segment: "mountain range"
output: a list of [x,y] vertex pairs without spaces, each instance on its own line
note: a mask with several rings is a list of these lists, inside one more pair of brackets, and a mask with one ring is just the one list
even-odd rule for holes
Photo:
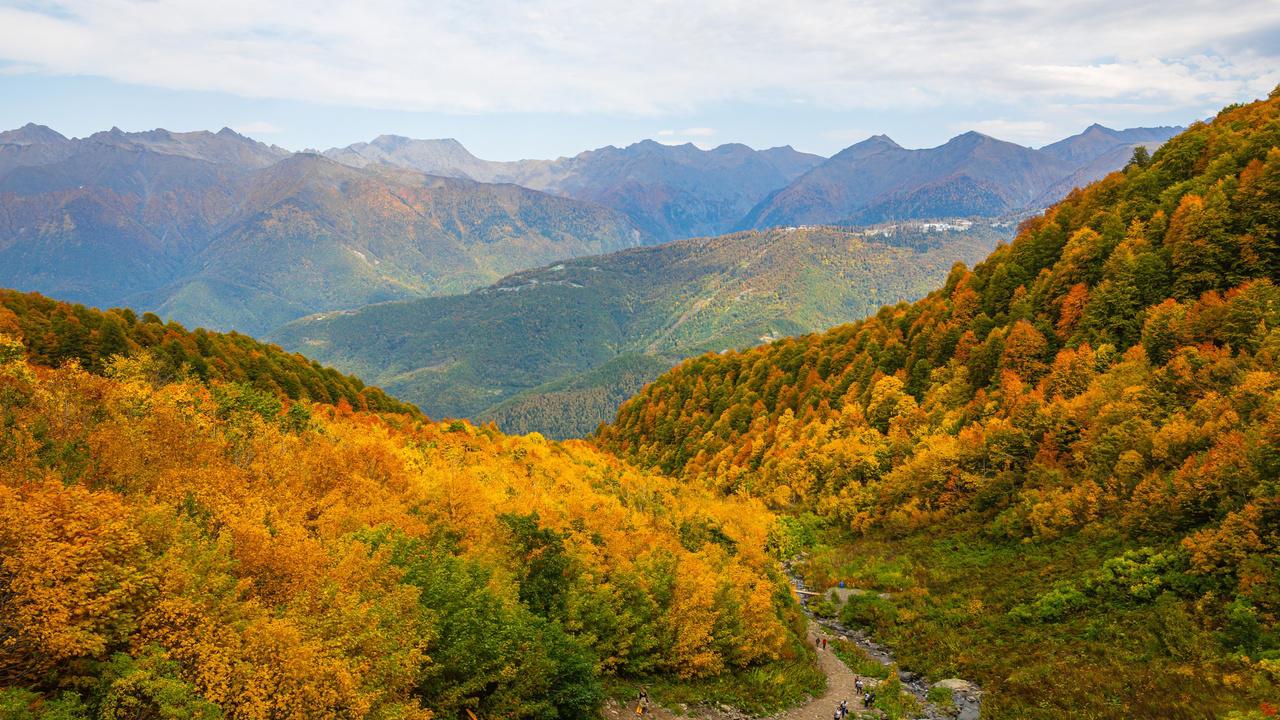
[[813,224],[862,225],[898,218],[1000,216],[1049,203],[1076,185],[1123,165],[1137,144],[1157,145],[1173,128],[1114,131],[1098,126],[1038,150],[968,132],[937,148],[908,151],[884,136],[869,138],[826,160],[785,147],[758,151],[734,143],[709,150],[644,141],[622,148],[610,146],[555,160],[484,161],[453,140],[415,140],[392,136],[320,153],[292,153],[233,132],[105,131],[74,140],[40,125],[0,133],[0,284],[100,306],[129,304],[196,326],[263,334],[299,317],[387,301],[469,292],[520,270],[662,241],[730,231]]
[[[98,311],[28,292],[0,291],[0,707],[5,718],[615,718],[637,712],[710,708],[721,717],[821,717],[836,708],[851,673],[871,683],[866,712],[888,718],[1274,718],[1280,624],[1280,87],[1265,100],[1231,107],[1046,209],[1023,217],[1014,236],[972,267],[949,261],[991,246],[1015,221],[899,221],[870,228],[786,227],[632,248],[516,273],[466,295],[397,301],[312,317],[286,327],[316,350],[355,359],[364,343],[418,375],[473,361],[492,373],[539,373],[537,366],[503,364],[522,354],[546,367],[605,357],[594,369],[535,387],[551,400],[508,417],[530,419],[568,397],[599,405],[602,377],[644,374],[640,361],[741,342],[753,348],[701,353],[649,383],[588,439],[560,443],[457,421],[433,422],[361,380],[240,334],[193,330],[129,308]],[[383,164],[356,171],[315,157],[289,156],[262,166],[159,153],[222,166],[249,185],[300,162],[356,184],[391,171]],[[217,199],[185,165],[142,152],[139,160],[173,172],[118,180]],[[49,167],[65,148],[16,141],[11,168]],[[840,312],[867,314],[862,320],[812,334],[773,339]],[[175,246],[196,235],[204,214],[169,218]],[[927,295],[908,303],[926,275],[939,277]],[[814,622],[840,630],[814,645]],[[190,149],[206,136],[160,140]],[[434,366],[406,365],[429,352]]]
[[1036,150],[969,131],[934,149],[905,149],[884,134],[872,137],[845,149],[763,200],[739,223],[743,229],[806,224],[835,224],[856,225],[914,218],[972,216],[996,216],[1010,212],[1040,208],[1056,202],[1074,187],[1082,186],[1124,166],[1139,143],[1154,148],[1178,132],[1180,128],[1139,128],[1116,132],[1095,124],[1081,133]]
[[653,242],[729,232],[760,198],[783,186],[824,160],[820,156],[798,152],[788,146],[757,151],[740,144],[726,144],[706,151],[689,144],[670,146],[647,140],[622,148],[610,146],[555,160],[485,161],[474,156],[454,139],[422,140],[383,135],[372,141],[324,151],[327,157],[359,168],[379,163],[408,167],[430,174],[465,178],[482,182],[509,183],[603,205],[625,213]]
[[991,216],[1045,207],[1072,190],[1124,166],[1138,143],[1153,149],[1181,129],[1172,127],[1139,128],[1117,131],[1095,124],[1081,133],[1036,150],[973,132],[965,133],[934,149],[906,150],[884,135],[874,136],[826,159],[785,146],[758,151],[736,143],[705,150],[690,144],[670,146],[647,140],[621,148],[610,146],[554,160],[487,161],[476,157],[454,139],[422,140],[385,135],[368,142],[324,151],[326,157],[357,167],[385,164],[411,168],[427,173],[490,182],[505,182],[604,205],[624,213],[654,242],[734,231],[806,224],[865,225],[897,219]]
[[883,303],[916,298],[943,279],[956,261],[973,263],[1014,232],[1014,223],[911,223],[859,231],[835,228],[778,229],[680,241],[574,260],[515,274],[470,294],[378,304],[352,311],[326,313],[293,322],[268,337],[274,342],[375,382],[433,416],[493,419],[504,432],[538,431],[556,437],[583,436],[614,415],[619,403],[684,356],[752,346],[778,337],[805,333],[866,316]]
[[98,305],[131,304],[201,326],[261,333],[305,314],[392,299],[470,290],[521,268],[638,245],[641,234],[624,216],[606,208],[509,184],[486,184],[384,166],[356,169],[313,154],[295,154],[248,139],[227,129],[217,133],[105,132],[74,141],[44,127],[30,126],[0,134],[0,284]]

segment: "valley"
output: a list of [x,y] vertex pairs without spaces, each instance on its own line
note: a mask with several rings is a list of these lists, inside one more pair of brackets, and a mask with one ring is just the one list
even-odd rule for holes
[[[1037,149],[969,130],[936,147],[910,149],[878,134],[825,158],[793,149],[646,141],[549,160],[483,161],[456,141],[389,136],[326,151],[293,152],[234,132],[106,131],[75,139],[34,123],[0,135],[0,287],[0,365],[0,718],[19,720],[357,720],[567,720],[630,717],[649,700],[655,717],[826,719],[845,698],[858,720],[1125,718],[1256,720],[1275,716],[1280,680],[1280,88],[1186,127],[1090,128]],[[711,137],[715,129],[692,127],[658,137]],[[852,692],[857,681],[876,694],[863,705]]]
[[383,304],[299,320],[267,336],[274,342],[370,380],[435,417],[469,417],[480,421],[495,420],[504,432],[538,432],[557,438],[587,435],[615,415],[617,404],[684,357],[747,347],[865,317],[882,304],[917,298],[944,279],[955,262],[975,262],[1014,232],[1015,221],[908,223],[861,230],[819,227],[780,229],[682,241],[562,262],[546,268],[518,273],[466,295]]

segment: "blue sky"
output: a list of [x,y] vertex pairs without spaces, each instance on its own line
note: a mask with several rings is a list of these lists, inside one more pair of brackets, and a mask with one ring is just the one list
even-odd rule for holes
[[75,137],[106,128],[179,130],[231,128],[290,149],[343,145],[388,133],[420,137],[453,137],[484,158],[556,157],[607,144],[622,145],[645,138],[707,146],[739,141],[758,148],[785,144],[825,155],[881,131],[910,147],[932,146],[970,128],[1029,145],[1043,144],[1098,122],[1115,127],[1181,123],[1208,116],[1224,104],[1263,96],[1280,81],[1280,3],[1272,1],[1097,2],[878,0],[868,2],[719,0],[638,3],[609,0],[478,0],[449,2],[285,0],[278,2],[167,0],[0,0],[0,128],[38,122]]

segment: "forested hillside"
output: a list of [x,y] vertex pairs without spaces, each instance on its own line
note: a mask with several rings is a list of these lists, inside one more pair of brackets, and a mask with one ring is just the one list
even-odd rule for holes
[[539,431],[557,437],[585,435],[614,415],[617,404],[683,357],[708,351],[748,347],[772,338],[824,328],[873,313],[883,302],[919,297],[942,281],[956,259],[979,260],[1014,229],[1011,225],[964,222],[902,225],[859,230],[831,228],[783,229],[690,240],[572,260],[508,276],[492,286],[462,295],[374,305],[350,312],[322,314],[291,323],[269,337],[275,342],[360,376],[417,405],[430,416],[495,418],[507,432]]
[[723,491],[765,498],[775,509],[813,510],[851,535],[815,551],[807,570],[814,582],[842,579],[891,594],[846,605],[846,620],[872,626],[912,668],[978,679],[985,689],[984,718],[1207,717],[1274,699],[1280,686],[1280,215],[1280,88],[1267,100],[1223,110],[1213,121],[1194,125],[1149,156],[1139,150],[1127,168],[1067,197],[971,271],[957,266],[943,287],[917,303],[888,306],[866,321],[748,351],[690,359],[627,403],[599,440],[634,460]]
[[348,376],[296,354],[236,333],[225,334],[198,329],[190,332],[176,322],[163,323],[155,314],[146,313],[140,318],[130,309],[97,310],[80,305],[56,301],[37,294],[0,289],[0,332],[20,341],[33,364],[56,367],[73,360],[90,372],[103,373],[116,356],[133,356],[146,351],[153,367],[165,378],[177,378],[188,372],[194,380],[241,384],[280,398],[333,404],[345,402],[353,408],[397,412],[417,412],[413,407],[387,396],[380,388],[366,386],[356,377]]
[[[758,503],[723,500],[653,473],[638,471],[583,443],[556,445],[536,436],[513,438],[463,423],[432,424],[412,415],[354,412],[345,404],[286,403],[243,383],[172,379],[171,343],[149,343],[153,327],[181,345],[180,330],[144,320],[136,330],[114,311],[101,317],[97,327],[128,327],[127,341],[151,348],[109,360],[61,341],[56,347],[86,362],[54,368],[28,362],[22,342],[0,333],[0,701],[0,717],[52,720],[150,718],[465,718],[468,709],[482,717],[579,719],[598,715],[603,679],[667,677],[691,681],[749,668],[761,695],[776,694],[813,663],[793,603],[766,547],[774,517]],[[71,317],[58,319],[46,331],[25,312],[19,329],[76,338]],[[46,360],[47,345],[30,354]]]

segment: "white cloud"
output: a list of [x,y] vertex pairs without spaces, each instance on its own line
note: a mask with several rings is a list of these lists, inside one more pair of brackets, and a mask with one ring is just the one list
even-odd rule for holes
[[1033,143],[1047,137],[1068,133],[1046,121],[1036,120],[1027,121],[999,119],[991,119],[951,126],[954,131],[961,132],[968,130],[974,130],[1006,141],[1025,143]]
[[701,2],[606,0],[370,0],[358,4],[329,0],[221,0],[0,0],[0,59],[45,73],[99,75],[123,82],[167,88],[222,91],[250,97],[296,99],[366,107],[465,112],[554,111],[648,114],[689,111],[717,103],[744,101],[808,103],[837,108],[891,108],[948,105],[1082,103],[1201,108],[1265,93],[1280,80],[1274,37],[1280,32],[1280,4],[1272,0],[1157,0],[1061,2],[1057,0],[979,0],[961,5],[947,0],[791,0],[708,0]]
[[234,125],[232,129],[241,134],[250,136],[278,134],[283,131],[278,125],[265,121],[253,121]]

